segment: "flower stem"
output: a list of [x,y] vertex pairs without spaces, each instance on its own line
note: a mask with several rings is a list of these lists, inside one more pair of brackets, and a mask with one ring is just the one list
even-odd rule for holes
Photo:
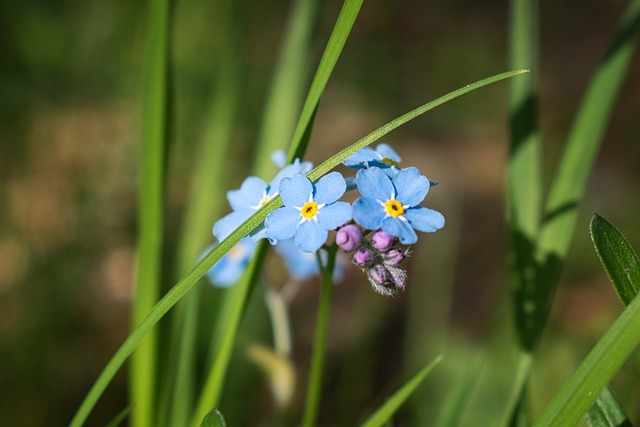
[[315,426],[318,410],[324,365],[324,361],[329,320],[330,303],[333,284],[333,274],[337,249],[336,245],[325,247],[328,256],[325,264],[323,263],[318,255],[318,261],[321,273],[321,292],[317,315],[315,340],[308,386],[302,424],[302,427],[310,427]]

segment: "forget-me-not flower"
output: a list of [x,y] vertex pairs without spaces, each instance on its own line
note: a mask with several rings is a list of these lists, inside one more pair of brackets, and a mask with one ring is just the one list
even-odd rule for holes
[[[209,280],[216,286],[223,287],[227,287],[233,284],[238,280],[245,269],[250,259],[254,252],[256,244],[248,237],[245,237],[234,246],[211,267],[206,274]],[[211,250],[212,247],[208,247],[205,253]]]
[[433,232],[443,227],[445,220],[441,213],[418,205],[427,195],[430,185],[429,181],[426,177],[421,175],[417,168],[411,167],[401,170],[391,179],[383,170],[377,167],[359,170],[356,177],[358,188],[362,196],[354,202],[354,220],[363,227],[370,230],[376,230],[381,229],[390,235],[398,237],[402,244],[414,244],[417,240],[417,235],[413,229],[424,232]]
[[346,166],[355,169],[363,169],[371,167],[378,167],[384,170],[385,173],[390,176],[394,176],[399,170],[399,165],[401,158],[393,149],[392,147],[385,143],[381,143],[374,149],[369,147],[365,147],[349,157],[342,163]]
[[284,206],[271,212],[265,220],[266,236],[279,241],[293,238],[297,247],[306,252],[315,252],[325,243],[328,237],[328,230],[333,230],[351,219],[352,209],[348,203],[336,201],[345,193],[346,185],[344,178],[337,172],[333,172],[324,176],[313,185],[309,179],[302,175],[282,179],[280,186],[280,193]]
[[[227,198],[233,210],[233,211],[215,223],[213,229],[213,233],[219,241],[223,240],[238,227],[266,203],[278,194],[279,185],[283,178],[291,177],[297,174],[305,174],[311,170],[312,166],[311,162],[300,162],[297,158],[293,163],[282,168],[270,182],[268,185],[261,179],[257,177],[249,177],[244,180],[240,188],[236,190],[232,190],[227,193]],[[254,241],[265,237],[265,231],[264,227],[260,227],[250,235]]]
[[[297,247],[293,239],[280,241],[275,245],[275,249],[284,261],[292,278],[300,281],[309,279],[315,276],[320,276],[320,270],[317,255],[313,253],[304,252]],[[345,261],[341,254],[337,254],[337,258],[335,263],[333,275],[333,284],[338,283],[343,280],[344,273]],[[326,263],[326,251],[320,251],[320,260],[323,264]]]

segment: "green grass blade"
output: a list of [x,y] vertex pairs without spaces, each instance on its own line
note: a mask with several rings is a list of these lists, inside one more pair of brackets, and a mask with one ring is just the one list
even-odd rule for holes
[[[616,36],[605,58],[596,71],[589,85],[576,117],[567,142],[567,146],[551,186],[545,209],[545,219],[539,244],[544,258],[553,257],[563,259],[567,252],[574,231],[578,213],[577,206],[584,193],[587,179],[602,141],[604,133],[612,115],[614,104],[629,66],[636,43],[635,34],[640,22],[640,0],[632,0],[623,16]],[[545,278],[558,273],[554,269],[547,274]]]
[[214,409],[207,414],[200,425],[200,427],[226,427],[227,425],[223,415],[218,409]]
[[324,266],[318,254],[318,261],[321,271],[321,289],[316,322],[316,328],[310,373],[302,422],[302,427],[311,427],[317,424],[316,422],[320,399],[325,356],[326,345],[330,314],[330,303],[333,284],[333,276],[335,264],[335,260],[338,247],[334,245],[327,249],[327,262]]
[[228,298],[228,305],[223,309],[224,315],[222,321],[218,322],[220,329],[218,348],[214,357],[212,365],[206,377],[205,383],[198,399],[191,425],[197,426],[210,408],[218,405],[221,395],[229,363],[244,310],[252,288],[256,282],[269,244],[264,240],[258,243],[255,253],[241,280],[230,290],[231,294]]
[[637,294],[640,289],[640,262],[636,254],[631,246],[617,228],[605,219],[598,215],[594,215],[590,224],[590,229],[591,237],[598,256],[621,301],[625,306],[629,304]]
[[[127,338],[108,363],[83,401],[72,421],[71,427],[77,427],[82,425],[102,393],[117,371],[141,340],[178,300],[182,298],[212,266],[242,238],[248,234],[261,224],[269,213],[283,204],[279,195],[268,202],[207,254],[158,302],[139,325]],[[338,165],[352,154],[375,141],[405,123],[434,108],[460,96],[482,87],[526,72],[524,69],[500,74],[479,81],[449,93],[414,110],[384,125],[323,162],[308,174],[309,179],[316,180]]]
[[[168,91],[169,31],[170,13],[169,0],[148,2],[147,43],[145,65],[142,134],[142,145],[140,157],[140,171],[138,226],[139,231],[136,288],[133,306],[132,321],[135,326],[142,320],[158,301],[160,290],[160,273],[163,235],[164,207],[165,161],[164,157],[168,126]],[[131,425],[141,427],[152,425],[156,395],[157,341],[155,334],[151,334],[132,356],[130,375],[130,385],[131,401],[135,406],[131,418]]]
[[379,427],[384,425],[392,416],[396,411],[411,395],[427,376],[436,365],[442,360],[442,356],[439,356],[430,363],[419,372],[401,388],[390,398],[373,414],[360,426],[363,427]]
[[382,126],[343,150],[332,156],[313,170],[307,175],[311,180],[315,180],[327,173],[351,155],[374,142],[404,124],[428,111],[437,107],[460,96],[485,86],[528,72],[527,70],[516,70],[495,75],[473,83],[448,93],[409,112]]
[[363,0],[345,0],[342,8],[320,62],[306,99],[290,145],[287,158],[289,162],[302,157],[306,150],[306,146],[310,135],[312,125],[320,100],[330,76],[340,55],[363,2]]
[[594,402],[601,390],[605,387],[640,341],[640,298],[635,298],[616,320],[553,399],[535,424],[536,427],[567,426],[575,425]]
[[297,115],[300,108],[305,78],[305,71],[309,57],[312,30],[316,19],[318,6],[318,0],[296,0],[294,4],[290,20],[287,27],[280,56],[276,65],[273,79],[270,89],[258,139],[256,155],[254,159],[254,173],[261,177],[271,176],[275,174],[275,167],[272,163],[261,161],[269,158],[272,152],[282,148],[287,141],[291,141]]
[[631,423],[619,402],[609,387],[605,387],[598,396],[595,403],[591,406],[585,415],[585,421],[589,427],[632,427]]
[[107,427],[118,427],[127,417],[131,411],[131,407],[127,407],[118,413],[106,426]]

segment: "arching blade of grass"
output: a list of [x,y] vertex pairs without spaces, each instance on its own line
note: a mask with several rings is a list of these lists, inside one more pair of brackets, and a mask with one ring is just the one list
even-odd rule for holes
[[[182,298],[212,266],[242,238],[248,234],[261,224],[269,213],[283,204],[279,196],[272,199],[208,253],[153,307],[145,318],[123,343],[106,366],[85,398],[72,421],[71,426],[76,427],[82,425],[100,396],[117,371],[142,339],[176,302]],[[526,72],[526,70],[518,70],[500,74],[484,79],[451,92],[433,101],[427,103],[384,125],[326,160],[310,172],[307,176],[312,180],[316,180],[338,165],[352,154],[381,138],[393,130],[424,113],[432,109],[467,93],[499,81],[513,77]]]
[[612,392],[609,387],[605,387],[598,396],[595,403],[591,406],[585,415],[585,420],[589,427],[632,427],[631,423],[619,402]]
[[[139,233],[138,243],[136,289],[133,305],[132,322],[134,326],[140,323],[157,302],[160,294],[160,273],[163,236],[165,176],[165,161],[164,156],[168,133],[168,74],[170,10],[169,0],[148,1],[147,40],[145,66],[142,135],[142,144],[140,156],[140,166],[138,227]],[[135,407],[132,411],[131,420],[132,426],[142,427],[154,424],[153,418],[156,395],[157,341],[155,334],[151,334],[132,356],[130,375],[130,398]]]
[[200,425],[200,427],[226,427],[227,425],[225,420],[222,414],[219,410],[215,409],[207,414]]
[[363,427],[379,427],[384,425],[393,415],[396,411],[411,395],[427,376],[436,365],[442,360],[442,356],[439,356],[419,372],[401,388],[390,398],[373,414],[360,426]]
[[363,0],[346,0],[344,3],[324,52],[313,80],[294,133],[287,157],[288,162],[292,162],[296,158],[303,158],[310,135],[313,122],[321,97],[339,56],[343,48],[363,2]]
[[[640,342],[640,299],[636,295],[627,306],[623,312],[600,340],[551,402],[535,424],[536,427],[567,426],[575,425],[596,400],[600,392],[609,382],[629,355]],[[616,289],[629,288],[636,289],[640,285],[638,272],[640,268],[637,257],[622,235],[610,224],[596,215],[591,222],[592,239],[597,252],[613,284]]]

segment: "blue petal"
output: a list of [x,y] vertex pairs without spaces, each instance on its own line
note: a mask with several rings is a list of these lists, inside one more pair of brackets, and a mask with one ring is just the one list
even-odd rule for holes
[[219,242],[223,240],[236,229],[252,215],[256,211],[249,208],[243,208],[230,213],[216,222],[213,228],[213,233]]
[[294,163],[288,165],[281,169],[271,181],[270,180],[269,187],[267,193],[268,195],[273,196],[277,192],[279,192],[279,187],[282,179],[286,178],[290,178],[300,174],[304,175],[310,171],[312,167],[312,162],[306,162],[300,163],[299,159],[295,159]]
[[296,228],[302,217],[299,211],[290,207],[282,207],[271,212],[265,220],[266,236],[278,240],[285,240],[293,237],[296,232]]
[[421,175],[418,169],[414,167],[410,167],[399,171],[392,181],[396,191],[396,199],[402,203],[403,205],[414,206],[418,205],[426,196],[429,189],[429,181],[426,177]]
[[214,285],[224,287],[234,284],[239,279],[245,268],[255,249],[255,245],[249,238],[244,238],[228,252],[207,272],[207,276]]
[[378,167],[371,167],[373,168],[359,170],[356,176],[356,179],[359,191],[363,197],[379,200],[385,202],[393,197],[394,190],[393,186],[388,176]]
[[257,177],[248,177],[243,182],[238,190],[232,190],[227,193],[227,198],[233,210],[238,210],[240,209],[258,205],[264,194],[266,187],[265,181]]
[[326,241],[328,237],[328,231],[322,228],[313,221],[306,221],[298,227],[295,236],[295,243],[302,251],[310,253],[316,252]]
[[319,210],[316,215],[319,226],[327,230],[334,230],[351,219],[352,215],[352,208],[350,204],[346,202],[337,202],[326,206]]
[[347,167],[355,168],[359,168],[366,167],[369,162],[375,161],[379,158],[377,154],[373,149],[369,147],[365,147],[352,155],[342,162]]
[[351,176],[345,178],[346,186],[347,187],[346,190],[349,191],[355,190],[357,187],[357,183],[355,177],[351,177]]
[[271,155],[271,159],[272,163],[278,167],[280,169],[281,169],[285,166],[286,162],[286,154],[284,150],[275,150]]
[[293,239],[287,239],[289,240],[280,241],[275,247],[276,250],[283,258],[291,276],[292,277],[297,280],[305,280],[319,274],[319,269],[315,254],[303,252],[296,246]]
[[433,232],[443,227],[445,223],[445,218],[441,213],[434,210],[419,206],[405,210],[404,215],[410,223],[416,230],[424,232]]
[[331,172],[318,180],[315,185],[314,201],[318,204],[332,203],[339,199],[346,191],[346,182],[340,173],[336,172]]
[[297,175],[291,178],[284,178],[280,184],[280,193],[282,197],[283,203],[285,206],[294,207],[301,207],[310,200],[313,191],[313,187],[310,181],[305,176]]
[[366,229],[373,230],[377,230],[382,226],[382,222],[386,214],[384,209],[377,200],[369,198],[359,198],[354,202],[353,209],[353,217],[356,223],[357,223]]
[[417,242],[417,235],[411,226],[408,221],[404,221],[398,217],[389,217],[384,219],[382,226],[382,229],[390,235],[398,237],[402,244],[412,244]]
[[395,151],[392,147],[385,143],[380,143],[376,148],[377,153],[383,158],[387,158],[397,163],[401,162],[401,158]]

